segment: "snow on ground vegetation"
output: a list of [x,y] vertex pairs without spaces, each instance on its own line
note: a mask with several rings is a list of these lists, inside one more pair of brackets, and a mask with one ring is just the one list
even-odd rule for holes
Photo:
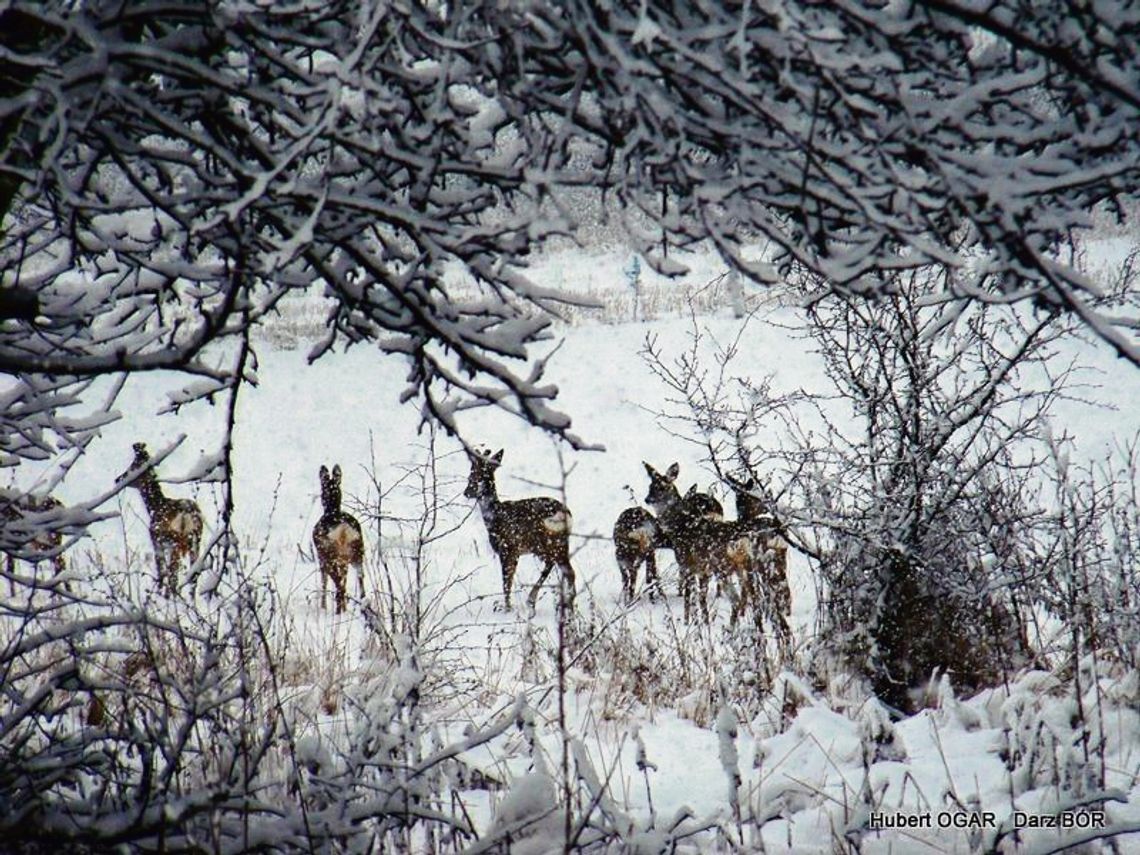
[[[600,305],[570,311],[551,345],[550,373],[577,435],[605,450],[575,452],[502,412],[481,408],[460,415],[467,440],[505,454],[497,481],[500,497],[557,496],[571,510],[577,593],[571,640],[559,620],[555,573],[531,614],[525,597],[540,568],[530,556],[520,562],[513,611],[501,611],[500,571],[475,504],[463,496],[469,466],[459,442],[422,424],[414,407],[398,404],[406,367],[359,346],[307,365],[306,340],[320,325],[320,298],[284,304],[280,320],[255,341],[258,383],[239,395],[234,450],[234,526],[241,540],[243,572],[277,597],[268,635],[274,642],[282,709],[288,712],[297,761],[325,771],[349,763],[367,693],[405,699],[414,688],[433,739],[448,744],[519,710],[517,724],[461,755],[463,809],[481,835],[513,828],[514,852],[557,849],[568,818],[550,807],[569,787],[579,816],[594,815],[598,845],[620,839],[631,853],[686,849],[899,852],[1051,851],[1116,830],[1115,851],[1140,851],[1140,688],[1136,672],[1087,655],[1074,673],[1044,661],[1005,685],[964,698],[946,677],[931,687],[928,707],[898,721],[838,664],[819,671],[819,589],[807,557],[790,554],[794,655],[779,663],[771,642],[732,622],[722,601],[710,627],[683,620],[672,553],[659,552],[665,600],[623,603],[610,529],[622,509],[643,503],[648,483],[642,461],[661,469],[678,461],[681,488],[719,489],[699,437],[689,432],[645,358],[646,347],[671,355],[698,352],[709,364],[733,342],[739,349],[731,370],[787,393],[828,391],[823,363],[803,336],[795,302],[738,288],[709,256],[696,256],[684,281],[664,281],[615,250],[559,252],[538,260],[532,274],[542,285],[570,290]],[[158,466],[170,495],[194,498],[206,514],[208,539],[222,511],[218,487],[179,480],[202,470],[221,435],[217,411],[202,403],[159,417],[171,390],[162,376],[133,376],[116,405],[122,416],[56,492],[65,503],[106,490],[130,462],[133,442],[170,453]],[[1081,399],[1059,403],[1051,421],[1074,438],[1073,455],[1095,461],[1135,432],[1140,375],[1089,344],[1066,344],[1083,365]],[[364,599],[354,597],[345,614],[319,608],[320,579],[310,533],[321,514],[318,467],[342,467],[345,509],[361,520],[366,547]],[[129,568],[140,601],[157,610],[147,519],[137,492],[117,496],[114,515],[69,551],[73,585],[98,587],[103,567]],[[411,848],[445,845],[417,837]]]

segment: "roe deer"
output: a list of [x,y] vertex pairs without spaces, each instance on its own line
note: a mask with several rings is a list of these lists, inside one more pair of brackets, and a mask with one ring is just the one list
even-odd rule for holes
[[646,570],[646,585],[652,599],[655,595],[658,583],[657,576],[655,550],[669,546],[657,520],[649,511],[639,507],[631,507],[621,512],[613,528],[613,540],[615,556],[622,577],[624,601],[630,602],[634,599],[639,566],[644,562]]
[[169,595],[177,594],[177,568],[184,557],[190,565],[197,559],[200,541],[204,526],[203,516],[196,503],[188,499],[173,499],[164,495],[145,444],[140,442],[133,445],[134,458],[129,468],[116,478],[116,483],[132,487],[140,492],[150,518],[149,531],[155,553],[160,589],[165,585]]
[[[691,486],[682,498],[674,484],[680,467],[675,463],[670,466],[666,475],[661,475],[648,464],[643,463],[652,480],[647,502],[657,514],[664,546],[673,550],[679,567],[678,591],[683,600],[688,616],[693,594],[693,585],[700,582],[707,591],[708,578],[700,579],[703,568],[696,559],[694,538],[698,529],[704,529],[707,524],[723,522],[723,507],[713,496],[697,491],[696,485]],[[694,560],[685,560],[686,556]]]
[[782,525],[772,511],[772,503],[760,494],[759,488],[753,478],[744,483],[728,477],[734,493],[738,521],[750,526],[755,532],[763,552],[753,566],[747,582],[747,594],[753,609],[763,613],[774,627],[781,653],[787,658],[791,645],[791,597],[787,574],[788,545],[782,534]]
[[312,536],[320,568],[321,578],[321,608],[325,609],[328,581],[332,581],[334,589],[337,615],[345,611],[347,596],[347,579],[349,565],[357,568],[360,598],[364,598],[364,580],[363,569],[364,543],[361,526],[355,518],[341,510],[342,495],[341,488],[342,473],[339,465],[334,465],[331,474],[323,464],[319,471],[323,514],[314,528]]
[[6,544],[4,550],[7,556],[6,567],[11,595],[15,596],[15,564],[18,553],[36,568],[42,560],[51,560],[56,577],[65,572],[66,566],[61,550],[64,536],[58,528],[52,528],[52,524],[58,525],[56,511],[62,507],[61,503],[53,497],[4,493],[0,498],[0,515],[5,521]]
[[552,498],[533,498],[500,502],[495,485],[495,473],[502,461],[503,449],[492,455],[467,451],[472,470],[464,495],[477,501],[486,526],[491,547],[499,558],[502,570],[505,606],[509,610],[513,582],[519,558],[527,553],[544,561],[544,568],[528,599],[531,608],[535,607],[540,589],[554,566],[560,567],[567,589],[567,607],[572,609],[575,591],[575,577],[569,556],[569,536],[572,519],[570,512],[564,504]]
[[[657,514],[658,520],[676,555],[681,571],[681,585],[686,620],[691,619],[694,596],[698,600],[704,619],[708,619],[708,590],[710,579],[715,575],[729,592],[733,603],[732,619],[737,621],[747,607],[753,607],[754,619],[759,623],[762,615],[757,605],[763,602],[756,589],[766,575],[760,568],[768,553],[766,528],[754,522],[719,520],[700,515],[682,499],[675,483],[680,468],[674,462],[664,475],[646,463],[645,467],[651,482],[646,502]],[[778,634],[782,640],[785,634],[776,620]]]

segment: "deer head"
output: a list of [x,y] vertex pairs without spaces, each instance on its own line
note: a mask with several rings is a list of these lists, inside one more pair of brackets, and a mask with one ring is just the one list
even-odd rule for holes
[[126,470],[116,477],[115,481],[116,485],[126,484],[133,485],[141,474],[149,468],[151,462],[151,458],[145,443],[137,442],[133,444],[134,458]]
[[468,456],[471,466],[471,470],[468,482],[464,492],[466,498],[477,499],[494,493],[494,480],[495,474],[502,462],[504,452],[501,448],[496,454],[492,455],[488,452],[468,451]]
[[322,465],[319,471],[319,476],[321,487],[321,502],[325,513],[335,513],[339,511],[342,503],[342,491],[341,487],[342,473],[341,467],[337,463],[330,472],[326,466]]
[[642,462],[650,479],[650,487],[645,499],[646,504],[658,512],[674,505],[680,501],[680,494],[675,483],[679,473],[679,464],[674,462],[663,475],[647,463]]

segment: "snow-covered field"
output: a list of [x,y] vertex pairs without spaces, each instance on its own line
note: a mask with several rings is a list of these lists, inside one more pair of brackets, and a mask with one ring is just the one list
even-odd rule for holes
[[[834,851],[845,834],[868,852],[973,852],[1002,847],[1042,853],[1091,830],[1009,830],[1016,810],[1025,821],[1085,801],[1102,804],[1106,822],[1140,824],[1140,685],[1102,673],[1083,701],[1097,709],[1091,743],[1104,738],[1108,802],[1071,778],[1085,774],[1082,735],[1074,729],[1073,700],[1054,677],[1040,673],[969,700],[944,692],[939,705],[893,725],[894,740],[874,748],[882,709],[840,682],[822,689],[809,687],[793,667],[748,711],[719,703],[718,684],[748,679],[746,655],[722,661],[724,618],[708,633],[684,627],[678,598],[623,607],[609,532],[620,510],[642,501],[648,484],[642,460],[660,468],[679,461],[681,486],[712,484],[699,446],[670,431],[664,391],[640,355],[648,335],[666,355],[686,350],[695,325],[706,332],[705,348],[732,341],[747,323],[737,370],[750,377],[772,375],[775,389],[823,391],[821,361],[792,331],[797,310],[768,301],[743,321],[726,309],[686,318],[682,299],[641,307],[656,319],[633,321],[620,252],[552,254],[534,269],[541,283],[587,293],[622,292],[607,314],[583,314],[556,331],[561,340],[549,367],[576,434],[605,451],[574,451],[500,411],[464,412],[460,422],[468,440],[506,453],[498,481],[500,497],[560,496],[573,512],[578,608],[586,633],[596,632],[598,656],[568,670],[567,731],[588,753],[620,809],[640,823],[690,810],[698,817],[721,816],[746,845],[760,845],[754,825],[732,823],[730,771],[738,769],[745,814],[766,817],[761,838],[766,851]],[[424,429],[414,407],[397,403],[405,381],[403,364],[360,346],[307,365],[305,346],[283,347],[290,337],[269,334],[256,343],[259,384],[240,393],[235,443],[235,526],[245,544],[248,573],[271,579],[286,603],[297,677],[289,689],[301,714],[301,732],[335,741],[350,711],[336,699],[384,661],[370,654],[358,602],[342,617],[318,608],[319,578],[310,536],[321,511],[317,470],[323,464],[343,467],[346,506],[365,522],[368,598],[380,602],[422,594],[428,674],[440,720],[459,730],[465,722],[485,723],[523,694],[540,715],[539,736],[554,770],[561,753],[553,652],[556,646],[555,596],[545,592],[533,617],[523,604],[539,568],[529,557],[520,563],[514,611],[499,612],[501,577],[478,512],[462,494],[469,466],[457,440]],[[145,441],[154,452],[181,441],[159,470],[165,481],[190,473],[220,437],[221,412],[203,402],[159,417],[173,380],[154,375],[133,377],[116,405],[122,415],[57,492],[66,503],[106,490],[131,461],[131,443]],[[1140,373],[1091,346],[1074,344],[1102,409],[1082,402],[1061,405],[1055,419],[1076,436],[1078,452],[1091,457],[1137,430]],[[150,568],[145,516],[137,492],[117,497],[121,518],[100,523],[72,551],[75,570],[122,560]],[[806,559],[793,553],[791,565],[794,624],[801,652],[813,642],[817,593]],[[480,749],[468,760],[499,780],[523,779],[533,761],[516,736]],[[708,672],[678,693],[670,690],[670,657],[687,648]],[[217,518],[220,493],[213,485],[168,484],[168,494],[196,498],[210,520]],[[720,274],[713,261],[699,257],[687,281],[654,287],[697,290]],[[472,793],[469,807],[477,822],[487,825],[507,793]],[[433,539],[417,560],[415,531],[426,510],[438,512]],[[909,816],[919,827],[871,832],[868,804],[890,822]],[[677,592],[672,557],[659,553],[669,594]],[[1117,838],[1118,851],[1140,851],[1139,833]],[[719,838],[708,831],[689,841],[710,848]],[[638,738],[652,767],[638,770]]]

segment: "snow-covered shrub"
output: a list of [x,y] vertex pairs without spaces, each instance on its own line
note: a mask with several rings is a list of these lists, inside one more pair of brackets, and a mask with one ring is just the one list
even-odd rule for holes
[[262,798],[264,790],[277,790],[263,760],[280,752],[282,720],[260,620],[269,618],[276,606],[270,590],[237,582],[209,603],[133,597],[110,578],[100,588],[73,595],[49,614],[27,606],[32,600],[17,600],[24,608],[8,608],[0,623],[5,691],[0,699],[0,803],[0,832],[9,846],[29,845],[49,850],[129,844],[145,848],[180,847],[194,842],[228,849],[248,824],[274,812]]
[[282,620],[282,602],[270,584],[247,580],[239,561],[226,567],[212,596],[166,599],[138,585],[139,567],[94,579],[81,595],[59,590],[28,591],[0,603],[0,666],[5,678],[0,700],[0,833],[6,849],[50,852],[124,848],[134,851],[196,850],[213,852],[342,850],[436,851],[472,841],[479,833],[460,806],[460,793],[499,786],[493,777],[467,764],[463,754],[512,730],[519,713],[512,711],[461,732],[436,720],[438,706],[424,704],[429,685],[420,651],[407,636],[394,639],[395,657],[336,674],[326,696],[311,702],[305,681],[318,681],[346,640],[333,636],[307,654],[318,663],[306,672],[289,657],[291,623]]
[[[1006,679],[1029,661],[1023,606],[1040,595],[1034,579],[1023,570],[1039,519],[1008,500],[1025,489],[1025,466],[1043,455],[1037,439],[1050,407],[1065,391],[1065,373],[1044,385],[1030,373],[1050,360],[1051,344],[1066,328],[1049,313],[1024,313],[999,307],[968,307],[951,303],[926,305],[931,283],[924,275],[897,280],[895,293],[874,306],[821,298],[807,311],[809,334],[818,345],[837,395],[852,411],[856,428],[806,452],[812,460],[798,495],[813,500],[805,515],[824,521],[818,564],[828,589],[826,617],[833,640],[869,675],[878,695],[901,710],[913,706],[908,692],[943,670],[963,689],[974,689]],[[1003,543],[995,543],[994,507],[1016,510],[1005,522]]]
[[1061,642],[1068,650],[1074,674],[1080,676],[1075,664],[1092,650],[1135,669],[1140,663],[1140,436],[1134,437],[1098,464],[1083,465],[1072,462],[1065,439],[1049,435],[1048,482],[1043,500],[1046,511],[1046,541],[1041,545],[1039,565],[1048,581],[1046,605],[1065,622],[1066,632]]
[[694,330],[692,348],[672,360],[649,344],[644,356],[671,393],[672,417],[686,419],[721,477],[759,484],[786,539],[810,559],[819,581],[823,642],[866,677],[882,700],[901,710],[915,706],[911,691],[944,672],[965,691],[1000,682],[1031,661],[1026,623],[1043,594],[1038,547],[1044,522],[1029,471],[1047,456],[1040,437],[1051,406],[1065,393],[1072,366],[1051,366],[1052,344],[1071,329],[1053,313],[928,299],[937,285],[925,271],[895,278],[892,294],[875,303],[836,297],[824,285],[802,282],[806,345],[816,348],[831,386],[830,394],[779,393],[773,377],[736,377],[731,362],[751,333],[746,326],[732,343],[701,344],[701,330]]

